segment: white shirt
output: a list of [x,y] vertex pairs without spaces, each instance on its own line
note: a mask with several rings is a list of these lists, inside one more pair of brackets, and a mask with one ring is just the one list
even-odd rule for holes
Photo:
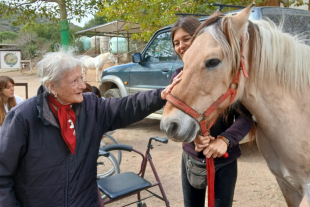
[[[23,101],[24,100],[20,97],[16,95],[14,95],[16,102],[17,105]],[[7,114],[9,112],[8,107],[8,105],[6,104],[4,104],[4,107]],[[0,130],[1,132],[1,127],[3,126],[0,126]]]

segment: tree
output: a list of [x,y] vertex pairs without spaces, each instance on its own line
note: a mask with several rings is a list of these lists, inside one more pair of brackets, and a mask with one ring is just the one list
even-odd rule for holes
[[107,18],[106,16],[102,16],[94,15],[94,18],[88,21],[85,25],[83,29],[87,29],[95,26],[101,25],[107,23]]
[[101,3],[101,0],[11,0],[9,1],[1,1],[0,4],[1,17],[8,18],[15,17],[12,25],[19,25],[23,24],[27,27],[31,26],[35,24],[38,18],[44,18],[48,19],[52,23],[59,23],[61,32],[61,40],[63,45],[69,45],[70,41],[69,29],[69,25],[68,20],[75,19],[79,22],[84,17],[89,13],[93,13],[98,10]]
[[13,40],[17,38],[18,38],[18,34],[14,33],[15,32],[3,31],[5,32],[0,32],[0,42],[4,41],[5,40]]
[[302,1],[304,0],[280,0],[280,3],[282,3],[284,7],[290,7],[292,5],[296,6],[300,6],[305,4],[307,4]]
[[[215,10],[215,9],[209,6],[212,1],[202,0],[147,0],[149,1],[141,0],[103,0],[103,8],[100,13],[100,15],[104,15],[109,18],[120,19],[135,23],[140,23],[140,26],[142,33],[133,35],[133,39],[148,41],[153,33],[160,28],[171,24],[175,22],[178,18],[174,13],[188,13],[195,14],[199,13],[205,16]],[[235,0],[234,3],[236,5],[240,5],[240,1]],[[220,3],[228,3],[228,1],[223,1]]]
[[[133,39],[148,41],[151,37],[154,32],[160,28],[174,23],[178,17],[174,14],[177,13],[204,14],[204,16],[212,14],[217,8],[210,5],[212,3],[216,3],[247,6],[252,3],[252,0],[242,0],[244,1],[236,0],[146,0],[102,0],[103,6],[99,15],[103,15],[107,16],[109,21],[112,19],[120,19],[135,23],[140,23],[141,34],[137,34],[133,35]],[[260,4],[266,2],[266,0],[255,0],[256,4]],[[236,8],[224,8],[221,12],[225,12],[230,10],[234,10]],[[296,2],[302,2],[297,0]]]

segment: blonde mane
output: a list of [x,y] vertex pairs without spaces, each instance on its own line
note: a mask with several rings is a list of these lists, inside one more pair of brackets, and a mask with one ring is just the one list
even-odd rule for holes
[[[310,64],[310,47],[301,40],[297,36],[293,36],[287,33],[283,33],[281,28],[269,21],[261,20],[259,21],[252,21],[258,26],[261,43],[261,60],[255,60],[259,63],[259,67],[252,70],[254,80],[256,83],[259,77],[269,81],[276,80],[279,84],[285,88],[297,91],[304,90],[310,86],[310,72],[309,68]],[[251,41],[257,41],[256,39]]]
[[[291,35],[287,33],[283,33],[281,27],[278,27],[270,21],[262,20],[248,21],[248,28],[245,39],[245,44],[249,44],[249,53],[245,54],[249,64],[249,74],[251,83],[260,84],[258,80],[275,81],[284,88],[290,90],[299,92],[307,89],[310,84],[310,48],[301,37]],[[221,46],[225,57],[232,64],[233,70],[232,74],[227,75],[235,75],[239,68],[240,58],[240,40],[234,33],[231,24],[231,16],[229,15],[218,19],[219,21],[208,25],[206,25],[198,31],[197,36],[205,32],[210,33]],[[214,16],[220,17],[220,13]]]

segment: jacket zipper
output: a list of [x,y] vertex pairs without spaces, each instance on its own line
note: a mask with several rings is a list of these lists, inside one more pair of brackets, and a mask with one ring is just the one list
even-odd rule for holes
[[69,184],[68,178],[69,174],[68,176],[69,172],[69,152],[68,154],[69,150],[67,147],[66,163],[66,176],[65,191],[65,199],[64,197],[65,201],[65,207],[69,206],[68,205],[68,182]]

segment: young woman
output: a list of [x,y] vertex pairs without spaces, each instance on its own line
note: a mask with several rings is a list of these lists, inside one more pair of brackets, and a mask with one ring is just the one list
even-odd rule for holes
[[[248,119],[240,115],[235,110],[231,110],[225,117],[219,117],[216,123],[210,130],[210,136],[205,137],[198,135],[193,143],[183,143],[182,170],[182,184],[185,207],[203,207],[205,204],[205,198],[207,182],[206,173],[206,158],[214,157],[215,171],[215,207],[231,207],[233,200],[235,186],[237,178],[237,158],[241,156],[241,152],[238,144],[251,129],[251,123]],[[200,22],[194,17],[187,16],[178,20],[172,28],[171,33],[172,42],[176,53],[177,53],[181,59],[191,45],[193,36],[196,29],[200,26]],[[178,68],[172,77],[171,80],[184,69],[182,68]],[[225,159],[221,157],[227,150],[229,157]],[[243,108],[243,113],[251,117],[245,108]]]
[[14,94],[14,80],[7,76],[0,76],[0,98],[1,96],[0,103],[0,130],[7,113],[12,108],[18,104],[23,101],[23,99],[15,95]]

